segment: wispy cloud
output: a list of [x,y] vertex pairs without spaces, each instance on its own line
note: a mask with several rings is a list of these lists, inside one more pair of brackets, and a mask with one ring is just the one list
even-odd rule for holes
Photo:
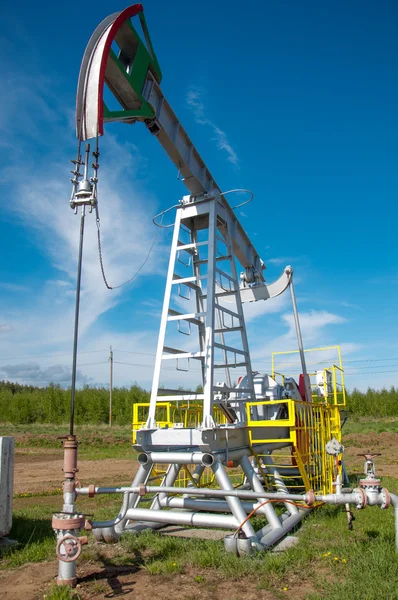
[[[22,228],[31,246],[37,248],[47,265],[47,280],[41,275],[34,285],[30,284],[34,268],[29,272],[30,260],[24,262],[18,274],[18,283],[4,281],[0,285],[0,291],[3,307],[0,324],[0,358],[17,357],[1,367],[0,376],[24,382],[33,381],[44,384],[52,381],[67,384],[71,381],[71,358],[38,358],[32,362],[22,357],[48,355],[72,351],[77,252],[80,220],[69,208],[70,185],[68,179],[71,147],[75,146],[72,129],[68,126],[70,110],[51,87],[35,65],[25,64],[29,77],[24,79],[17,75],[17,66],[5,61],[0,66],[0,72],[7,83],[7,94],[1,97],[0,131],[5,138],[12,139],[13,152],[8,154],[1,172],[2,192],[5,203],[5,215]],[[123,143],[108,131],[101,141],[101,166],[99,188],[99,199],[104,265],[110,285],[115,286],[131,277],[143,263],[155,236],[157,240],[154,250],[136,280],[122,289],[109,291],[104,287],[99,266],[95,216],[87,213],[84,247],[80,323],[79,350],[96,352],[102,342],[104,349],[117,338],[111,324],[112,310],[131,297],[132,290],[139,287],[148,275],[153,280],[164,273],[167,253],[163,251],[163,240],[151,222],[151,217],[158,212],[158,201],[145,185],[146,157],[141,155],[132,143]],[[103,366],[82,365],[78,375],[79,384],[104,381]],[[120,385],[141,379],[142,369],[130,366],[119,366]],[[129,321],[125,327],[124,344],[132,346],[137,335]],[[141,339],[138,350],[148,351],[152,330]],[[29,151],[34,142],[35,152]],[[50,136],[42,136],[47,129]]]
[[206,114],[204,98],[205,96],[205,91],[195,86],[190,86],[186,95],[186,102],[188,106],[193,112],[195,117],[195,121],[200,124],[209,126],[215,134],[213,139],[216,141],[218,148],[227,153],[227,160],[235,166],[238,166],[239,162],[238,155],[230,143],[225,132],[212,121]]
[[[284,312],[281,316],[276,328],[277,333],[281,327],[284,333],[270,336],[266,328],[262,331],[258,324],[255,331],[255,336],[251,331],[252,351],[253,360],[266,358],[269,362],[272,352],[277,351],[287,351],[297,349],[297,340],[293,314]],[[302,336],[305,347],[326,346],[333,337],[329,328],[334,325],[340,325],[346,322],[345,318],[327,311],[318,311],[313,310],[300,313],[299,317]],[[259,343],[263,338],[265,342]],[[347,351],[351,346],[347,345]]]
[[360,306],[356,304],[343,301],[341,304],[345,307],[347,308],[351,308],[356,310],[360,310],[363,311],[363,308]]
[[[63,165],[52,164],[49,169],[54,175],[43,182],[40,175],[18,172],[18,168],[14,168],[14,181],[22,181],[13,191],[14,201],[11,208],[49,259],[59,277],[47,281],[43,287],[43,295],[36,294],[30,308],[14,311],[15,321],[24,322],[24,332],[36,329],[42,338],[47,335],[54,345],[69,341],[73,309],[79,227],[79,217],[74,215],[68,206],[69,189]],[[103,259],[110,285],[116,285],[130,278],[144,261],[155,234],[150,218],[156,211],[156,200],[136,182],[126,182],[121,193],[118,183],[125,172],[134,170],[134,163],[139,158],[127,144],[119,144],[113,137],[108,137],[103,170],[99,188]],[[137,280],[128,288],[110,291],[105,288],[100,272],[94,215],[88,215],[86,221],[83,268],[81,314],[81,335],[85,334],[101,315],[116,306],[122,300],[123,292],[138,284]],[[146,277],[150,274],[159,274],[163,263],[157,256],[161,243],[160,241],[139,275]],[[135,226],[132,234],[133,223],[140,223],[139,227]],[[134,202],[128,202],[125,198],[134,198]]]

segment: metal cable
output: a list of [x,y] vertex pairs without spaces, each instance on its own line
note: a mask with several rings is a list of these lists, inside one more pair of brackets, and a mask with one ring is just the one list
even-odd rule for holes
[[224,192],[220,192],[220,196],[225,196],[229,194],[236,193],[247,193],[251,196],[248,199],[241,203],[233,207],[230,209],[234,210],[243,206],[249,203],[253,200],[254,196],[254,193],[250,190],[242,188],[238,188],[234,189],[228,190]]
[[147,255],[145,259],[138,269],[131,278],[124,282],[118,285],[114,286],[110,286],[107,280],[105,273],[103,262],[102,249],[100,229],[100,219],[98,218],[96,219],[97,231],[98,245],[99,259],[101,271],[104,283],[107,289],[111,290],[120,288],[126,285],[134,280],[140,272],[147,262],[153,249],[156,242],[156,235],[154,238],[150,248]]

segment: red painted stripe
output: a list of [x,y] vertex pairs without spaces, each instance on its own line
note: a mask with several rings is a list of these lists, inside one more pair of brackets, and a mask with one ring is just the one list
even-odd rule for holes
[[103,113],[103,94],[106,66],[112,43],[121,25],[128,19],[135,16],[140,12],[143,12],[143,4],[135,4],[121,11],[113,23],[108,33],[107,39],[105,44],[101,61],[99,77],[98,96],[98,134],[102,136],[104,132]]

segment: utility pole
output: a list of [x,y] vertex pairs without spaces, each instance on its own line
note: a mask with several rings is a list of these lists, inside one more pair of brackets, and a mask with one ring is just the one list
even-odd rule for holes
[[110,367],[110,385],[109,406],[109,425],[111,428],[112,424],[112,398],[113,378],[113,355],[112,346],[110,346],[110,353],[109,357]]

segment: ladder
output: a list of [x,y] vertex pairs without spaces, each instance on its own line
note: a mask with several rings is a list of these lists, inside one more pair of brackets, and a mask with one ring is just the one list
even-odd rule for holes
[[[158,402],[183,400],[185,395],[170,389],[171,395],[161,395],[160,381],[162,367],[174,361],[177,371],[188,371],[192,362],[199,363],[203,390],[202,394],[187,393],[186,398],[203,401],[203,428],[212,428],[216,425],[213,408],[221,409],[229,424],[243,425],[246,421],[244,402],[234,399],[232,406],[228,401],[229,395],[236,392],[231,369],[239,369],[246,378],[246,388],[239,388],[239,396],[245,400],[255,400],[250,358],[237,272],[233,247],[234,221],[224,207],[218,190],[198,197],[185,196],[177,210],[174,228],[155,363],[150,405],[146,429],[156,428],[156,407]],[[188,337],[193,334],[189,344],[184,343],[182,349],[174,347],[168,340],[172,337],[170,330],[174,324],[173,331]],[[221,372],[225,373],[225,380],[219,383],[217,375]]]

